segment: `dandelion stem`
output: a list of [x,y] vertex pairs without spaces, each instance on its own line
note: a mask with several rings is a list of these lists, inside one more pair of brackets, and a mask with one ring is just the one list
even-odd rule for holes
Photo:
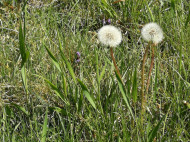
[[115,69],[121,80],[122,80],[121,75],[117,66],[116,63],[113,53],[113,49],[114,48],[110,47],[110,51],[111,57],[113,61],[115,68]]
[[148,91],[150,83],[151,73],[153,68],[154,62],[154,45],[152,48],[152,52],[151,63],[148,76],[147,84],[146,89],[146,93],[148,93]]
[[141,77],[142,84],[141,89],[141,123],[143,126],[144,115],[145,111],[146,99],[144,92],[144,71],[146,58],[148,51],[149,47],[149,43],[147,47],[146,47],[142,62],[142,66]]

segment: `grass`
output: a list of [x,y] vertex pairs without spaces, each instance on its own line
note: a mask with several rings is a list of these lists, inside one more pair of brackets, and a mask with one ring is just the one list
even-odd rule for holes
[[[4,142],[11,141],[107,141],[140,142],[149,141],[172,141],[187,142],[190,138],[189,112],[190,92],[190,44],[189,40],[190,34],[189,12],[190,6],[188,0],[172,1],[136,1],[116,2],[114,5],[112,0],[85,1],[53,1],[49,0],[44,2],[28,1],[25,8],[23,2],[13,1],[4,1],[0,2],[0,94],[0,141]],[[140,122],[141,100],[141,70],[142,58],[147,44],[141,37],[140,31],[143,25],[154,20],[163,28],[165,38],[162,43],[155,48],[155,56],[154,65],[150,82],[150,86],[147,95],[147,106],[143,126]],[[98,43],[97,38],[97,32],[103,25],[102,18],[111,19],[111,24],[121,29],[123,36],[123,41],[118,47],[114,49],[114,55],[116,59],[119,70],[122,76],[122,82],[115,72],[111,57],[107,48]],[[145,78],[147,79],[152,54],[148,53],[145,68]],[[81,52],[80,62],[76,62],[77,57],[76,52]]]

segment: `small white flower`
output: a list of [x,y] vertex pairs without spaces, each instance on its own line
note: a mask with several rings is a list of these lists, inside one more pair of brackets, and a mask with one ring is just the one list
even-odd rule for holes
[[98,34],[98,38],[101,43],[107,46],[114,47],[115,47],[121,43],[122,39],[122,35],[120,30],[115,27],[110,25],[105,25],[107,26],[103,26],[99,31]]
[[141,33],[144,40],[149,42],[151,41],[155,44],[156,44],[160,43],[163,39],[164,38],[163,36],[163,32],[161,28],[158,24],[154,23],[149,23],[147,24],[142,28]]

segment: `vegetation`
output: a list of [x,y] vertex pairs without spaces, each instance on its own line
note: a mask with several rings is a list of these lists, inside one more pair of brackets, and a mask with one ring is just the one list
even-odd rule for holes
[[[186,0],[162,0],[158,1],[122,0],[117,1],[111,0],[84,1],[69,0],[71,1],[51,0],[42,1],[30,0],[26,1],[10,0],[5,0],[0,2],[0,125],[0,141],[4,142],[41,141],[104,141],[143,142],[160,141],[175,142],[173,141],[186,142],[190,140],[190,125],[189,121],[190,115],[190,44],[189,40],[190,34],[190,3]],[[141,32],[142,26],[150,22],[156,22],[162,28],[164,35],[164,40],[154,48],[154,64],[150,81],[149,89],[146,93],[147,99],[144,115],[144,120],[141,122],[141,86],[142,62],[144,53],[148,43],[142,39]],[[110,24],[110,23],[122,31],[122,43],[113,49],[114,57],[121,75],[121,79],[116,72],[109,50],[109,48],[99,43],[97,35],[98,30],[105,24]],[[145,63],[144,77],[145,89],[151,62],[151,49],[147,54],[147,59]]]

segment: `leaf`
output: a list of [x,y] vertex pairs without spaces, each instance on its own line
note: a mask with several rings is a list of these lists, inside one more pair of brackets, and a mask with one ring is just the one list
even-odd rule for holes
[[163,117],[154,129],[149,133],[148,138],[148,142],[152,142],[156,135],[158,130],[161,123],[165,117]]
[[44,45],[44,46],[46,49],[48,53],[51,58],[53,63],[61,73],[61,69],[57,60],[49,49],[49,48]]
[[129,110],[134,120],[135,120],[134,113],[133,113],[128,100],[126,96],[126,93],[124,92],[126,92],[124,88],[124,86],[118,74],[117,73],[116,71],[116,77],[118,82],[119,88],[121,92],[123,98],[127,106],[127,107]]
[[87,87],[86,87],[80,79],[77,79],[82,89],[83,93],[92,106],[96,109],[96,106],[89,92],[88,91]]
[[14,106],[23,112],[28,116],[29,116],[29,112],[28,111],[27,112],[25,108],[21,106],[14,103],[12,103],[10,104]]
[[46,112],[44,120],[43,128],[42,135],[41,142],[45,142],[46,141],[46,137],[48,128],[47,124],[48,120],[48,116],[47,118],[48,114],[48,108],[46,108]]
[[102,70],[102,72],[101,72],[99,77],[99,81],[101,81],[105,73],[106,67],[107,67],[107,63],[106,63]]
[[23,33],[21,21],[20,20],[19,34],[19,47],[22,60],[21,67],[23,66],[26,61],[26,57],[25,46],[24,33]]
[[26,91],[27,92],[28,92],[27,87],[28,89],[27,84],[26,75],[26,71],[25,66],[22,66],[21,70],[21,74],[24,87]]
[[137,99],[137,74],[136,67],[134,73],[133,77],[133,81],[132,94],[133,101],[136,103]]

